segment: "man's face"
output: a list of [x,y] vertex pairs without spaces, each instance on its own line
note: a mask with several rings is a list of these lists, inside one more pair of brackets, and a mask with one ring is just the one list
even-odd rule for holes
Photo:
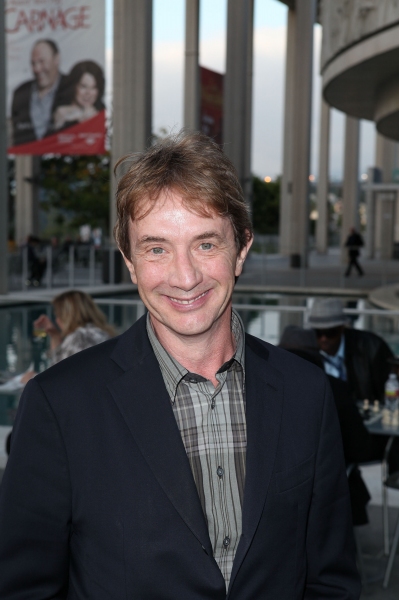
[[32,51],[31,62],[32,69],[37,85],[40,91],[44,91],[51,88],[54,84],[57,78],[59,66],[59,55],[54,53],[51,47],[47,43],[43,42],[35,45]]
[[318,343],[319,349],[332,356],[336,354],[339,348],[341,341],[342,333],[343,335],[344,326],[337,326],[337,327],[326,329],[315,329],[316,334]]
[[216,328],[230,316],[228,309],[231,305],[231,299],[236,276],[240,275],[244,261],[252,241],[238,253],[230,220],[216,214],[206,217],[197,215],[184,207],[179,192],[162,192],[154,208],[143,219],[133,221],[130,226],[131,262],[125,258],[133,282],[137,283],[140,295],[150,313],[153,325],[159,336],[166,330],[179,336],[197,336]]

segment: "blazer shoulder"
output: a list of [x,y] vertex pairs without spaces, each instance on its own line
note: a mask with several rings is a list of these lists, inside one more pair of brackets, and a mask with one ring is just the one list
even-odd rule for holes
[[96,381],[102,380],[109,374],[115,372],[119,374],[120,370],[111,359],[111,355],[117,343],[120,336],[116,336],[99,344],[78,352],[62,360],[44,371],[35,377],[38,384],[44,386],[62,385],[70,383],[76,380],[81,382],[83,387],[86,381],[95,388]]
[[298,377],[299,381],[305,381],[308,377],[315,381],[326,384],[327,379],[324,370],[318,366],[284,349],[264,341],[249,334],[246,334],[246,345],[260,357],[267,361],[269,366],[280,372],[281,375],[290,379]]
[[[147,338],[145,330],[145,320],[141,318],[125,332],[101,343],[76,353],[54,365],[36,377],[37,383],[45,385],[56,385],[64,381],[80,381],[83,388],[90,385],[94,388],[98,385],[103,385],[109,380],[127,370],[137,361],[145,357],[145,338]],[[147,346],[151,345],[147,340]]]

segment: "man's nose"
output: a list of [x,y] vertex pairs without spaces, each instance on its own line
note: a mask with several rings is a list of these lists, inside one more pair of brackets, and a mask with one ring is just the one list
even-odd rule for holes
[[177,287],[183,290],[188,291],[196,287],[202,280],[202,273],[198,264],[189,251],[180,251],[174,255],[169,276],[169,284],[173,287]]

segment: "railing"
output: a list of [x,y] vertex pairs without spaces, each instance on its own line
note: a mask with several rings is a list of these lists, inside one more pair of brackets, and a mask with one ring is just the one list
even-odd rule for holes
[[9,264],[9,287],[10,291],[23,290],[40,286],[48,289],[54,287],[94,286],[104,283],[114,284],[121,282],[121,268],[122,262],[120,252],[114,247],[97,248],[92,245],[79,244],[79,245],[72,244],[61,249],[45,246],[35,258],[35,263],[29,260],[28,248],[24,247],[8,256]]

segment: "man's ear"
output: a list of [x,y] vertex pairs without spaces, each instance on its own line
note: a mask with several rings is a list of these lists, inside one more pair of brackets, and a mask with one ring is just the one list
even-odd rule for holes
[[235,276],[237,277],[241,274],[244,263],[253,242],[253,234],[249,239],[247,243],[240,251],[237,256],[236,263],[235,272]]
[[137,284],[137,280],[135,268],[132,261],[124,255],[124,253],[120,250],[127,268],[130,274],[131,279],[134,284]]

